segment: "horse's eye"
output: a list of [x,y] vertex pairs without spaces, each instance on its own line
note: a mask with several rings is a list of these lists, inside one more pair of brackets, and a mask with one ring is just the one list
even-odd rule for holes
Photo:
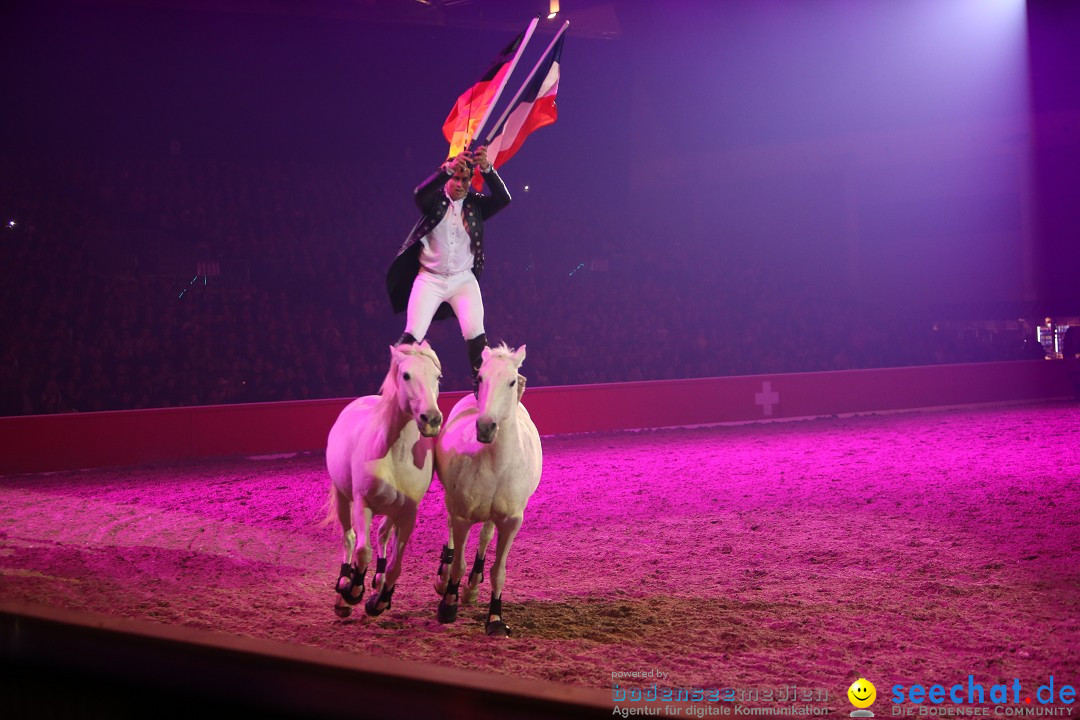
[[407,372],[403,374],[403,380],[407,382],[410,381],[411,377],[409,373]]
[[509,386],[511,388],[515,386],[516,382],[516,380],[512,380],[514,381],[510,381]]

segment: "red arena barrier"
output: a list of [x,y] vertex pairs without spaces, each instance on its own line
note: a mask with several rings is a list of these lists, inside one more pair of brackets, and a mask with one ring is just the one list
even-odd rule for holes
[[[1067,362],[1025,361],[657,381],[557,387],[535,387],[527,390],[526,405],[543,435],[615,430],[746,422],[949,406],[1050,400],[1071,395]],[[0,473],[6,474],[126,465],[176,459],[244,454],[323,450],[328,430],[347,399],[320,400],[0,418],[0,438],[4,438]],[[463,393],[441,394],[439,403],[447,413]]]

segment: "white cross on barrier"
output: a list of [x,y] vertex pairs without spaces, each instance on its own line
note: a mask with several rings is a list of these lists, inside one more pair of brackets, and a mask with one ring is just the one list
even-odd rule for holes
[[773,405],[779,404],[780,396],[778,392],[772,390],[771,381],[762,381],[762,391],[755,394],[755,404],[761,405],[765,416],[771,416]]

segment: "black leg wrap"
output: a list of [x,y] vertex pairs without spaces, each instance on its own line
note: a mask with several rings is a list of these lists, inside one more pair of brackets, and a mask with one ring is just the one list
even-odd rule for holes
[[[381,614],[386,610],[390,609],[392,605],[392,598],[396,585],[389,589],[384,586],[382,590],[378,595],[372,595],[365,605],[365,612],[370,616],[377,616]],[[380,609],[378,606],[385,602],[387,607]]]
[[484,580],[483,566],[484,568],[484,559],[478,552],[474,558],[474,562],[470,571],[469,576],[470,585],[473,584],[472,579],[474,575],[479,575],[479,579],[478,583],[482,583]]
[[489,605],[488,615],[489,619],[485,628],[487,636],[500,637],[509,637],[511,633],[510,629],[502,619],[494,621],[489,620],[492,615],[498,615],[502,618],[502,607],[501,598],[492,598]]
[[[458,603],[451,604],[447,603],[445,597],[440,601],[437,612],[437,618],[440,623],[444,624],[456,622],[457,617],[458,607]],[[460,580],[457,582],[451,582],[447,584],[446,595],[453,595],[456,600],[459,593]]]
[[446,545],[443,544],[440,556],[440,562],[436,573],[441,577],[444,567],[451,565],[454,557],[454,551]]
[[[340,572],[338,580],[334,583],[334,589],[344,600],[348,605],[354,605],[358,603],[363,599],[366,570],[362,573],[351,565],[343,563],[340,568]],[[342,579],[347,579],[349,582],[348,586],[342,587],[341,582]],[[360,594],[354,597],[353,592],[359,586],[361,590]]]
[[373,574],[372,588],[374,589],[377,585],[377,576],[380,574],[384,574],[386,570],[386,557],[379,557],[376,561],[376,568],[374,576]]
[[396,342],[395,345],[410,344],[416,344],[417,342],[414,336],[407,332],[404,332],[401,336]]

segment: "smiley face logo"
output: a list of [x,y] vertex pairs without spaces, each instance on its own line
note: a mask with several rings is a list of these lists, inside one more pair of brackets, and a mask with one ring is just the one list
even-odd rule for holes
[[864,678],[859,678],[850,686],[847,693],[850,701],[856,708],[866,708],[873,704],[876,698],[876,689],[873,684]]

